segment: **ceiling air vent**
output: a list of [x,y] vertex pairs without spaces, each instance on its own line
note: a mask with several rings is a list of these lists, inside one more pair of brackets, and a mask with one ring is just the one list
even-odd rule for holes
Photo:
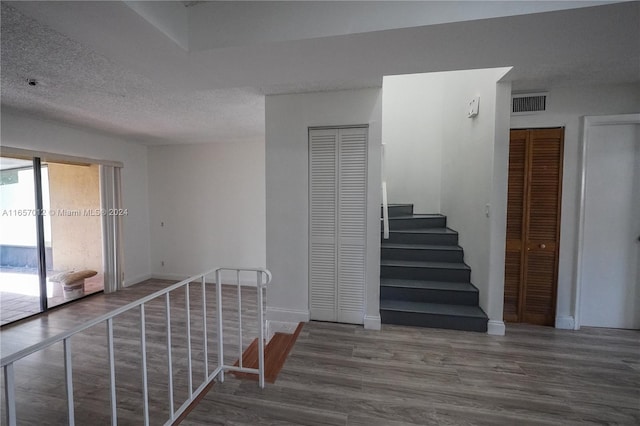
[[512,95],[512,109],[511,111],[513,115],[518,115],[538,113],[546,110],[546,105],[547,93],[529,93],[527,94],[516,94]]

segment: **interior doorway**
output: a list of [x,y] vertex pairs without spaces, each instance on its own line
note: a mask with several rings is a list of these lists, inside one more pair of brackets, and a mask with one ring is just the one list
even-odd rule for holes
[[585,119],[585,132],[583,150],[583,199],[581,212],[580,247],[578,265],[576,325],[618,328],[640,329],[640,113],[630,116],[596,117]]
[[522,322],[540,325],[554,326],[556,309],[562,181],[564,128],[549,128],[545,129],[513,129],[510,133],[508,192],[505,269],[504,306],[504,320],[510,322]]

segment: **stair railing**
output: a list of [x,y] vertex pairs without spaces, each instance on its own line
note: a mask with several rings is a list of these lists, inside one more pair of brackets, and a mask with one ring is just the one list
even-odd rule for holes
[[388,240],[389,236],[389,224],[388,211],[387,188],[385,166],[385,148],[386,144],[383,143],[381,151],[381,165],[382,187],[382,205],[383,227],[383,238]]
[[[74,406],[72,351],[71,337],[100,323],[105,323],[107,330],[108,359],[110,383],[111,426],[117,425],[117,411],[113,317],[138,308],[140,315],[140,336],[143,411],[144,425],[149,426],[149,404],[147,370],[147,346],[145,316],[145,303],[164,296],[166,313],[165,317],[167,334],[166,339],[166,347],[168,367],[168,401],[170,417],[164,425],[172,425],[217,377],[220,382],[224,381],[224,371],[234,371],[258,374],[260,387],[264,388],[264,339],[265,329],[263,301],[263,293],[272,276],[269,270],[262,268],[232,267],[219,267],[203,273],[195,275],[92,320],[5,357],[0,360],[0,365],[4,373],[5,408],[6,424],[12,426],[17,425],[14,364],[27,356],[43,350],[59,342],[63,342],[66,393],[67,399],[68,425],[75,425]],[[185,288],[185,295],[188,377],[189,390],[188,397],[176,411],[174,407],[174,396],[171,333],[170,293]],[[242,336],[241,291],[240,272],[256,272],[258,337],[259,347],[259,369],[243,367],[242,360]],[[222,306],[222,288],[221,275],[222,271],[236,271],[236,279],[238,308],[239,366],[226,365],[223,358],[224,350]],[[189,296],[189,284],[199,280],[202,285],[203,341],[204,377],[194,391],[191,351],[192,338],[190,325],[191,311]],[[206,276],[215,274],[218,348],[218,365],[209,373],[207,338]]]

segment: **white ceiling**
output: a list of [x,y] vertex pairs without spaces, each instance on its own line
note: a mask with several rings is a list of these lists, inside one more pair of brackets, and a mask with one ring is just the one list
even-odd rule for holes
[[[264,137],[264,94],[344,89],[379,86],[384,75],[505,66],[515,67],[508,77],[514,81],[514,89],[546,89],[556,86],[640,82],[640,2],[631,2],[588,7],[596,2],[484,2],[462,3],[440,2],[349,2],[328,4],[317,2],[1,2],[1,106],[116,134],[147,144],[262,141]],[[26,83],[30,77],[40,81],[34,88]]]

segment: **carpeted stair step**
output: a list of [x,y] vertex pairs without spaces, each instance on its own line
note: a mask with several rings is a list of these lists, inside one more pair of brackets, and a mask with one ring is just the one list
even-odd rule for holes
[[431,303],[438,303],[458,305],[478,306],[479,291],[473,284],[466,282],[465,283],[433,281],[412,280],[381,278],[380,296],[381,300],[400,300]]
[[381,260],[381,278],[389,278],[415,280],[440,281],[453,282],[470,282],[470,275],[471,271],[469,266],[461,262],[434,262],[416,261],[394,260]]
[[446,262],[463,262],[464,253],[462,247],[455,245],[429,245],[407,244],[396,244],[383,242],[381,245],[381,259],[429,261]]
[[414,302],[395,300],[381,300],[380,306],[382,323],[415,326],[450,329],[481,332],[487,332],[487,327],[488,317],[480,307],[476,306],[458,305]]

